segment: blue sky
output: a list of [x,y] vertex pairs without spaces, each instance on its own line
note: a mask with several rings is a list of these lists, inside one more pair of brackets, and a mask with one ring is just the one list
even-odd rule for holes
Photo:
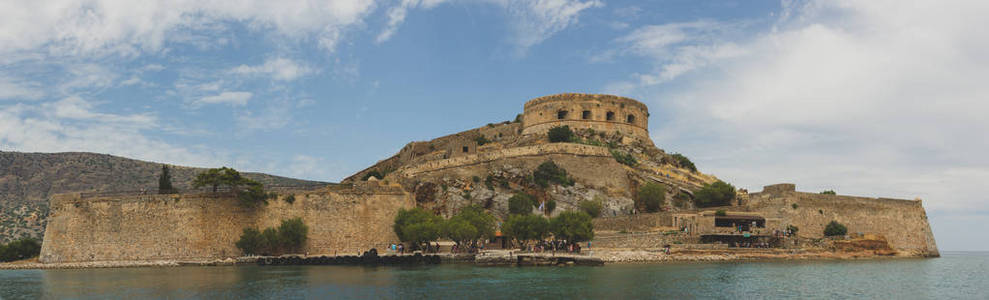
[[221,166],[333,182],[392,154],[409,141],[425,140],[494,122],[512,120],[529,98],[563,92],[609,93],[636,98],[651,106],[650,133],[660,148],[689,155],[703,171],[755,192],[772,183],[793,182],[806,191],[834,189],[843,194],[924,199],[941,248],[948,250],[989,250],[989,241],[970,239],[989,229],[989,205],[983,183],[989,181],[988,101],[989,37],[978,31],[988,27],[986,4],[973,1],[781,1],[417,0],[245,1],[144,1],[139,7],[127,1],[11,1],[0,4],[0,150],[38,152],[89,151],[176,164],[209,167]]

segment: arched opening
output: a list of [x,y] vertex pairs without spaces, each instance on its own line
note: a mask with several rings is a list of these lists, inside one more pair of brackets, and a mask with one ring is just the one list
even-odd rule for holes
[[606,120],[609,121],[614,121],[615,117],[615,113],[610,111],[609,110],[606,114]]
[[592,118],[592,116],[591,111],[587,110],[584,110],[582,113],[582,119],[587,120]]
[[627,123],[634,123],[635,121],[635,115],[633,115],[631,114],[627,116]]
[[561,119],[566,119],[568,112],[569,111],[562,110],[560,111],[558,111],[557,116],[558,119],[563,120]]
[[463,146],[462,148],[462,152],[464,153],[468,153],[469,151],[469,147],[467,146]]

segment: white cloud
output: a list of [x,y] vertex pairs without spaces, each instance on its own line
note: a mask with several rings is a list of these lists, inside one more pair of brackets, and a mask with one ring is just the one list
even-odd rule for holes
[[249,92],[238,91],[230,92],[225,91],[217,95],[203,97],[195,101],[193,105],[216,104],[229,104],[235,106],[242,106],[246,105],[248,101],[252,98],[253,94]]
[[954,1],[905,5],[887,1],[847,2],[813,1],[788,7],[782,18],[766,32],[743,39],[730,39],[717,32],[697,28],[722,28],[732,24],[715,23],[697,27],[695,22],[644,27],[625,37],[614,55],[638,56],[655,62],[649,71],[633,75],[629,80],[611,83],[608,89],[646,100],[653,112],[652,136],[660,147],[691,155],[702,169],[750,189],[759,190],[762,185],[787,181],[797,183],[800,189],[813,191],[833,187],[840,193],[907,198],[921,197],[933,214],[989,211],[989,200],[978,187],[989,180],[989,140],[981,138],[989,129],[989,121],[983,116],[989,109],[989,86],[983,82],[989,75],[989,39],[977,30],[989,27],[989,20],[979,17],[989,10],[988,3]]
[[101,153],[110,153],[138,159],[197,166],[210,166],[223,159],[211,151],[197,151],[172,145],[157,139],[146,136],[142,131],[157,128],[157,121],[154,116],[146,114],[109,114],[95,111],[94,104],[80,98],[68,98],[56,102],[33,105],[19,104],[0,108],[0,148],[7,151],[42,152],[83,151]]
[[171,37],[189,28],[201,28],[208,24],[226,21],[243,21],[249,23],[252,29],[271,29],[283,36],[294,38],[312,38],[328,50],[333,50],[343,31],[361,20],[374,9],[374,0],[282,1],[241,1],[237,2],[188,0],[170,1],[157,0],[136,2],[104,0],[55,0],[51,1],[4,2],[0,4],[0,43],[0,53],[41,48],[48,48],[52,53],[71,54],[88,54],[114,53],[128,56],[144,51],[159,51]]
[[510,23],[515,32],[513,42],[516,46],[517,54],[524,55],[530,47],[537,45],[555,34],[578,23],[580,13],[585,10],[591,8],[603,7],[604,3],[596,0],[586,1],[562,0],[491,0],[506,6],[513,19]]
[[253,66],[241,65],[231,70],[232,73],[251,76],[262,75],[270,76],[273,79],[283,81],[291,81],[303,76],[311,74],[315,72],[313,68],[299,63],[293,60],[279,57],[266,60],[263,64]]
[[39,83],[25,81],[0,75],[0,100],[37,100],[45,95]]
[[401,0],[400,3],[388,9],[387,14],[388,20],[384,30],[376,37],[376,42],[381,43],[386,41],[392,37],[399,27],[404,21],[409,10],[418,8],[425,9],[430,9],[449,0]]

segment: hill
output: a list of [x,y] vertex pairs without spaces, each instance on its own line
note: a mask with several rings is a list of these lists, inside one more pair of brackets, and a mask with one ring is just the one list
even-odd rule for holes
[[[0,243],[22,237],[42,237],[48,212],[48,200],[50,196],[58,193],[91,191],[108,192],[152,190],[157,188],[157,182],[162,164],[103,154],[78,152],[62,153],[38,153],[0,152]],[[294,186],[324,184],[320,182],[302,180],[259,173],[242,173],[247,177],[258,181],[268,186]],[[173,183],[179,190],[188,190],[192,178],[205,168],[171,166]]]

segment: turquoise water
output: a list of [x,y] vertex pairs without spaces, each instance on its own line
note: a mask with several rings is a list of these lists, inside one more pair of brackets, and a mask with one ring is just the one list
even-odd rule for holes
[[602,267],[478,267],[467,265],[448,265],[406,268],[394,267],[293,266],[289,267],[196,267],[59,270],[0,270],[0,299],[67,298],[130,298],[269,299],[300,298],[361,298],[390,299],[427,298],[440,299],[459,298],[528,299],[534,298],[619,299],[654,298],[786,298],[989,299],[989,253],[950,252],[937,259],[893,259],[887,260],[714,263],[609,265]]

